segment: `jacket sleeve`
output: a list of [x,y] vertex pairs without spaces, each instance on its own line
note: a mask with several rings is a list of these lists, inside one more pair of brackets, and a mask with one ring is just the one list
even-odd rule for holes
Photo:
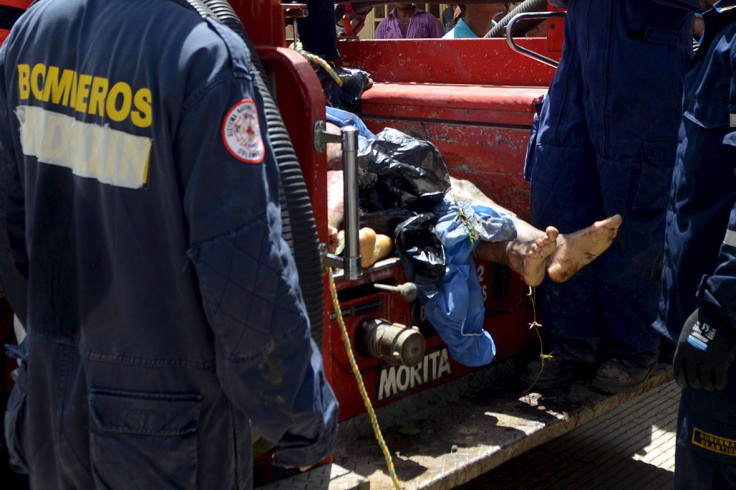
[[310,338],[309,324],[290,249],[282,237],[279,201],[278,171],[267,135],[262,101],[250,73],[236,73],[225,81],[214,76],[210,85],[185,112],[177,136],[174,155],[184,183],[184,208],[190,228],[189,256],[196,270],[204,309],[213,332],[218,376],[227,395],[251,420],[265,438],[281,447],[274,463],[285,466],[304,466],[316,463],[332,451],[336,439],[337,403],[324,375],[320,350]]
[[25,244],[25,229],[24,198],[16,158],[16,152],[12,137],[11,125],[16,123],[15,116],[8,111],[7,77],[12,76],[13,72],[9,71],[4,62],[6,49],[0,49],[0,197],[0,267],[0,279],[2,283],[3,292],[10,303],[17,317],[25,324],[27,274],[28,276],[28,262]]
[[[720,246],[717,266],[714,271],[704,277],[699,288],[698,297],[701,305],[706,302],[714,306],[723,319],[729,322],[732,326],[736,327],[736,273],[736,182],[732,181],[724,183],[729,193],[723,195],[725,199],[730,199],[731,208],[727,226],[725,230],[714,230],[714,233],[722,234],[723,240]],[[723,139],[723,144],[732,151],[722,153],[733,161],[723,163],[730,166],[736,176],[736,123],[733,118],[736,113],[736,70],[731,75],[728,104],[730,125]],[[736,47],[732,46],[729,53],[731,67],[736,66]],[[728,206],[728,201],[723,203]]]
[[727,228],[724,234],[724,238],[719,251],[719,262],[714,272],[704,278],[699,289],[698,295],[700,303],[706,302],[716,307],[721,317],[728,321],[732,326],[736,326],[736,279],[736,200],[731,211]]

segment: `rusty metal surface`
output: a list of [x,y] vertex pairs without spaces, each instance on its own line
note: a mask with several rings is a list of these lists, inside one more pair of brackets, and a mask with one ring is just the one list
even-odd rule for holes
[[[365,70],[376,82],[402,82],[455,84],[548,86],[554,73],[553,68],[538,62],[512,50],[504,38],[487,39],[416,39],[344,41],[337,44],[342,57],[337,62],[343,66]],[[519,44],[554,59],[559,59],[562,47],[544,37],[519,39]]]
[[[671,370],[663,364],[657,374],[635,392],[610,396],[593,390],[588,383],[575,383],[568,390],[543,395],[538,393],[522,396],[519,387],[515,390],[500,382],[485,388],[410,414],[399,424],[382,427],[383,436],[392,452],[397,473],[403,489],[451,489],[468,482],[522,453],[566,433],[672,379]],[[373,436],[368,434],[356,437],[348,433],[340,435],[340,442],[335,454],[336,463],[370,480],[372,490],[392,488],[383,456]]]

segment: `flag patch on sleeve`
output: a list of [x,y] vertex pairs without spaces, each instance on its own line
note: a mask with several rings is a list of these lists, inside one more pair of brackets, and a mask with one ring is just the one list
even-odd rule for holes
[[252,99],[243,99],[232,107],[225,116],[222,128],[222,135],[225,146],[234,157],[246,163],[260,163],[263,159],[265,150],[260,128],[257,109]]

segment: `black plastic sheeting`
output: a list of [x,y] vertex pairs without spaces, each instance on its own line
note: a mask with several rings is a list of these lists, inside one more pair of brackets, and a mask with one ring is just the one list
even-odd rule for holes
[[402,263],[407,279],[420,286],[429,286],[426,290],[435,290],[441,283],[445,273],[445,255],[442,243],[434,232],[435,216],[430,212],[444,197],[451,187],[449,173],[437,147],[429,141],[417,139],[391,127],[379,132],[359,160],[358,183],[361,214],[361,226],[368,226],[380,233],[394,236],[396,249]]
[[363,92],[369,88],[373,83],[368,73],[362,70],[342,67],[332,67],[342,82],[342,86],[339,86],[329,74],[322,67],[317,67],[316,70],[321,83],[329,106],[357,114],[360,114],[360,103]]
[[421,212],[430,211],[441,201],[451,185],[448,171],[439,151],[435,145],[428,141],[415,138],[393,128],[387,128],[377,134],[371,145],[372,158],[366,159],[359,168],[358,177],[361,208],[368,211],[399,209]]

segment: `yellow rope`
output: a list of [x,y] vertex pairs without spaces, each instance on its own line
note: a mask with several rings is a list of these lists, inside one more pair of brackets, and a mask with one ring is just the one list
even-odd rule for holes
[[387,466],[396,490],[401,490],[395,470],[390,452],[385,442],[381,433],[377,418],[366,390],[359,370],[353,354],[351,344],[347,332],[338,299],[334,281],[332,268],[329,268],[329,285],[333,304],[341,330],[342,336],[349,359],[351,367],[357,381],[360,392],[367,410],[369,414],[376,438],[385,457]]
[[311,53],[303,49],[301,41],[297,40],[289,46],[294,50],[303,56],[312,63],[317,64],[323,68],[329,74],[339,87],[342,87],[343,82],[329,63],[324,60],[318,56]]

